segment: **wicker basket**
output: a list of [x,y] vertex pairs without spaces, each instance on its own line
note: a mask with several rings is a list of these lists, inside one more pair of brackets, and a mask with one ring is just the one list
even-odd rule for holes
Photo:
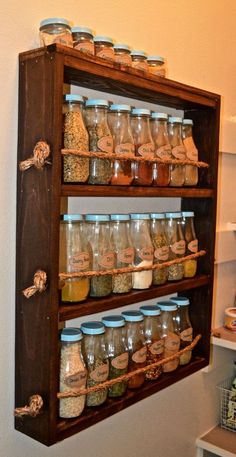
[[236,432],[236,390],[234,394],[231,390],[232,383],[236,377],[234,376],[223,381],[217,386],[220,392],[220,397],[221,419],[221,427],[232,431]]

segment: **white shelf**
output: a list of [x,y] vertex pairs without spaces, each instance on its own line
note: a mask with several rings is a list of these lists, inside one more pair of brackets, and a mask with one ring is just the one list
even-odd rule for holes
[[221,457],[236,457],[236,433],[224,429],[219,426],[217,426],[211,430],[206,434],[196,440],[196,444],[198,448],[198,457],[203,456],[203,449],[214,454]]
[[[219,337],[215,336],[211,336],[211,343],[214,345],[233,350],[236,350],[236,333],[233,332],[224,328],[225,327],[221,327],[216,329],[213,331],[213,334],[219,334]],[[236,453],[236,449],[235,447],[235,451]]]

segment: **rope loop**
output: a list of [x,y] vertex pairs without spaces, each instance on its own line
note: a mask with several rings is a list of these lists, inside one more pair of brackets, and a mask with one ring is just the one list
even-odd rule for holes
[[35,417],[41,412],[43,405],[43,400],[41,396],[37,394],[35,394],[29,398],[29,405],[27,405],[23,407],[15,408],[14,413],[15,416],[18,417],[26,416]]
[[41,171],[42,171],[43,168],[45,164],[52,164],[46,159],[49,157],[50,153],[50,148],[49,144],[45,141],[42,140],[37,142],[33,150],[33,156],[28,159],[25,160],[20,162],[19,167],[20,171],[25,171],[30,168],[30,167],[35,166],[35,168]]
[[34,280],[32,281],[35,283],[31,286],[23,290],[23,294],[26,298],[30,298],[32,296],[37,292],[42,293],[46,288],[47,275],[45,271],[41,270],[37,270],[34,275]]

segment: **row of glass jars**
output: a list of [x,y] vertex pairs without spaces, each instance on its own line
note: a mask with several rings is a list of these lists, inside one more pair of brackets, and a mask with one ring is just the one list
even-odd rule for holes
[[[189,300],[184,297],[174,297],[167,301],[162,301],[153,306],[141,306],[139,311],[125,311],[120,315],[105,316],[101,322],[86,322],[81,325],[81,329],[73,328],[66,328],[61,331],[60,391],[77,390],[82,388],[95,386],[107,380],[114,379],[120,376],[159,361],[173,355],[192,341],[193,331],[188,312]],[[78,416],[82,413],[86,402],[87,407],[99,406],[106,401],[107,396],[113,398],[120,397],[125,394],[127,388],[134,389],[141,387],[144,382],[157,380],[162,374],[176,370],[179,365],[185,365],[189,363],[192,355],[191,351],[188,351],[168,363],[158,365],[145,372],[133,375],[129,380],[120,381],[109,387],[76,397],[60,399],[59,414],[61,418],[70,418]]]
[[99,184],[150,186],[172,186],[177,187],[198,185],[198,170],[197,166],[143,162],[138,162],[115,160],[115,154],[123,154],[145,158],[149,157],[153,158],[198,161],[198,151],[193,140],[192,132],[193,120],[170,116],[165,113],[151,112],[147,109],[132,108],[128,105],[110,104],[107,100],[99,99],[86,99],[84,111],[84,98],[78,95],[66,94],[64,98],[63,112],[64,116],[64,148],[69,149],[76,149],[80,152],[88,151],[109,154],[114,153],[114,160],[82,157],[70,154],[64,156],[63,178],[65,182]]
[[[68,273],[83,272],[90,270],[97,271],[134,266],[139,267],[150,267],[154,264],[161,264],[167,261],[181,258],[198,251],[198,244],[194,227],[194,212],[175,213],[127,214],[97,215],[86,215],[84,219],[82,215],[62,215],[60,230],[60,272]],[[170,281],[175,281],[196,276],[197,260],[193,259],[158,269],[151,269],[138,272],[128,272],[88,277],[77,277],[66,280],[61,291],[61,298],[63,302],[77,302],[84,301],[88,295],[92,297],[105,297],[112,293],[127,293],[133,289],[146,289],[152,285],[160,285]]]
[[59,43],[79,50],[88,54],[95,55],[99,57],[119,63],[123,65],[151,72],[151,73],[162,77],[166,77],[166,70],[164,57],[158,56],[149,56],[143,51],[131,51],[130,46],[120,43],[114,44],[113,39],[106,36],[94,36],[91,28],[77,26],[71,28],[68,20],[61,18],[48,18],[40,22],[40,43],[43,47],[53,43]]

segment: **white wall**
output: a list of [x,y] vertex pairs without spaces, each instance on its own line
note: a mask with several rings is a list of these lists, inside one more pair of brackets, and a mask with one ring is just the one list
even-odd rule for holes
[[[161,457],[195,457],[194,441],[196,437],[214,425],[217,416],[215,384],[228,375],[233,357],[230,351],[216,350],[214,368],[210,374],[198,373],[65,441],[49,449],[15,431],[13,427],[14,369],[14,287],[15,251],[15,188],[17,133],[17,53],[37,46],[38,24],[42,18],[53,16],[66,17],[78,24],[90,26],[100,34],[111,35],[119,41],[126,42],[138,49],[144,49],[150,54],[164,55],[168,60],[169,76],[174,79],[219,93],[223,95],[221,151],[236,152],[235,126],[236,91],[235,87],[236,62],[234,58],[236,49],[236,0],[158,0],[117,0],[113,2],[106,0],[87,0],[83,3],[73,0],[61,1],[43,0],[36,2],[9,0],[0,4],[1,22],[0,32],[1,60],[0,80],[1,96],[0,121],[1,128],[0,141],[0,250],[2,262],[0,269],[1,310],[0,335],[0,383],[1,387],[0,414],[0,457],[61,457],[65,455],[85,457],[96,456],[136,457],[157,455]],[[229,291],[228,304],[235,292],[235,261],[226,266],[220,265],[216,292],[217,306],[221,316],[226,297],[218,292],[226,287]],[[228,158],[223,159],[223,180],[218,187],[223,194],[227,182],[231,182],[230,186],[231,197],[223,195],[219,227],[225,210],[235,191],[234,176],[236,155],[232,157],[226,176],[224,170]],[[235,202],[231,207],[235,213]]]

